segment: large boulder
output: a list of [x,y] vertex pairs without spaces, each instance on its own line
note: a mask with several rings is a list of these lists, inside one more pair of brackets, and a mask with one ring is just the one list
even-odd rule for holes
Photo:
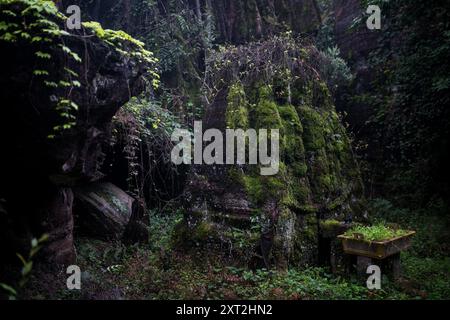
[[82,232],[86,233],[93,237],[109,240],[122,240],[128,227],[135,222],[132,218],[136,217],[135,213],[138,208],[137,201],[122,190],[111,183],[95,183],[74,189],[75,199],[74,213],[77,215]]
[[233,165],[197,165],[193,168],[185,193],[186,214],[184,223],[179,227],[179,240],[181,244],[214,247],[235,255],[255,267],[288,266],[300,266],[316,264],[331,244],[323,245],[320,224],[325,221],[346,222],[359,219],[365,214],[362,205],[362,186],[359,169],[352,152],[350,140],[334,107],[330,93],[319,72],[321,64],[327,63],[324,58],[314,47],[302,44],[289,37],[278,37],[266,42],[255,43],[223,51],[214,58],[212,72],[218,80],[211,87],[219,88],[203,119],[203,130],[214,128],[224,132],[226,128],[278,129],[280,133],[280,166],[277,175],[262,176],[258,165],[239,164]]

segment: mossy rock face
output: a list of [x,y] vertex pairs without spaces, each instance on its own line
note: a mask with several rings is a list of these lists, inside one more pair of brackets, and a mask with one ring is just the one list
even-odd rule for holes
[[245,95],[244,88],[238,84],[234,84],[230,87],[227,99],[228,103],[226,116],[227,128],[238,128],[247,129],[249,124],[248,121],[248,102]]
[[[324,81],[305,71],[283,69],[277,76],[245,77],[238,76],[228,80],[230,84],[220,92],[206,112],[206,119],[222,117],[228,129],[278,129],[280,134],[280,157],[279,172],[272,176],[261,176],[259,165],[236,165],[223,168],[199,166],[193,171],[207,177],[208,188],[187,188],[187,193],[194,199],[200,199],[207,207],[208,215],[247,216],[250,222],[237,227],[242,234],[259,232],[260,240],[255,245],[253,237],[240,237],[240,242],[234,237],[229,237],[230,220],[223,219],[219,224],[218,238],[234,242],[232,246],[251,251],[244,254],[248,258],[257,256],[264,260],[265,266],[304,266],[318,263],[319,252],[320,222],[329,219],[342,221],[350,217],[356,221],[364,213],[361,209],[362,187],[359,170],[352,153],[350,140],[333,105],[330,93]],[[235,198],[246,199],[247,205],[231,209],[230,200],[223,197],[224,193],[232,193]],[[298,54],[306,60],[311,52],[305,49]],[[192,209],[192,200],[187,206]]]

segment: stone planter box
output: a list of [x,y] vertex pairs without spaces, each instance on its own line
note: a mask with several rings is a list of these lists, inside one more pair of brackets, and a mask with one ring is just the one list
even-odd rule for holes
[[402,236],[382,241],[370,241],[353,237],[342,235],[337,237],[342,240],[343,247],[344,253],[376,259],[383,259],[397,254],[404,250],[408,249],[411,244],[411,240],[412,236],[417,232],[414,231],[409,231],[408,233]]

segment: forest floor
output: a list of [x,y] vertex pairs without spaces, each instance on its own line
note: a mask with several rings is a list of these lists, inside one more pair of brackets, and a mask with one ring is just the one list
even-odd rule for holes
[[447,215],[439,214],[435,208],[429,208],[433,215],[395,208],[386,200],[374,200],[371,208],[377,212],[373,219],[394,222],[417,231],[412,248],[402,255],[403,276],[396,283],[383,276],[381,290],[368,290],[365,286],[365,281],[353,276],[331,274],[327,268],[309,267],[302,270],[274,271],[260,270],[255,272],[239,266],[232,258],[202,251],[188,253],[172,249],[172,232],[178,220],[172,215],[164,217],[156,215],[152,217],[152,238],[149,245],[126,246],[119,243],[114,244],[85,238],[77,240],[78,264],[82,271],[82,290],[69,291],[66,287],[66,273],[62,271],[55,273],[36,269],[23,294],[24,299],[297,299],[450,299],[450,259],[449,255],[450,223]]

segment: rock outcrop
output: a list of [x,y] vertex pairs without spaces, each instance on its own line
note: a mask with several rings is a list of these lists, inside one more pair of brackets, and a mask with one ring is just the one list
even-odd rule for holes
[[93,183],[93,184],[74,189],[75,197],[75,212],[79,214],[79,219],[84,231],[89,233],[89,235],[98,238],[109,240],[121,240],[130,221],[133,214],[133,207],[137,206],[134,203],[136,200],[114,185],[110,183]]
[[[0,196],[5,213],[0,218],[0,246],[12,256],[17,252],[23,252],[32,236],[37,237],[44,233],[50,234],[50,239],[46,246],[45,252],[49,260],[60,263],[72,263],[75,256],[72,234],[73,224],[72,210],[73,202],[73,193],[71,189],[100,179],[102,175],[99,169],[103,160],[103,146],[108,142],[112,117],[131,97],[142,90],[142,76],[147,73],[147,66],[132,55],[140,46],[122,34],[117,34],[115,39],[102,39],[110,34],[104,32],[96,25],[69,33],[63,30],[64,23],[49,2],[40,2],[33,6],[24,1],[17,1],[1,5],[0,19],[9,28],[6,32],[11,32],[11,28],[22,28],[25,35],[12,40],[2,33],[1,47],[2,57],[0,64],[2,75],[0,82],[0,98],[3,106],[0,112],[0,136],[2,151],[0,162]],[[73,102],[78,108],[72,107],[76,120],[71,120],[70,115],[61,106]],[[39,21],[33,29],[27,30],[33,20]],[[14,230],[14,235],[8,235],[4,230]],[[114,41],[122,43],[115,47]]]
[[330,220],[341,222],[361,219],[364,215],[364,209],[361,205],[362,187],[358,166],[353,156],[350,141],[334,107],[330,93],[324,81],[320,77],[320,65],[326,63],[323,56],[312,46],[300,43],[290,38],[277,37],[269,41],[231,48],[215,57],[213,71],[217,81],[213,84],[220,89],[203,118],[203,129],[214,128],[224,132],[226,128],[243,129],[278,129],[280,133],[280,165],[278,174],[271,176],[261,176],[259,165],[199,165],[194,168],[185,192],[187,214],[179,232],[179,239],[182,243],[200,246],[208,245],[233,254],[254,266],[298,266],[317,264],[321,255],[331,254],[323,251],[330,250],[330,237],[322,237],[320,224]]

